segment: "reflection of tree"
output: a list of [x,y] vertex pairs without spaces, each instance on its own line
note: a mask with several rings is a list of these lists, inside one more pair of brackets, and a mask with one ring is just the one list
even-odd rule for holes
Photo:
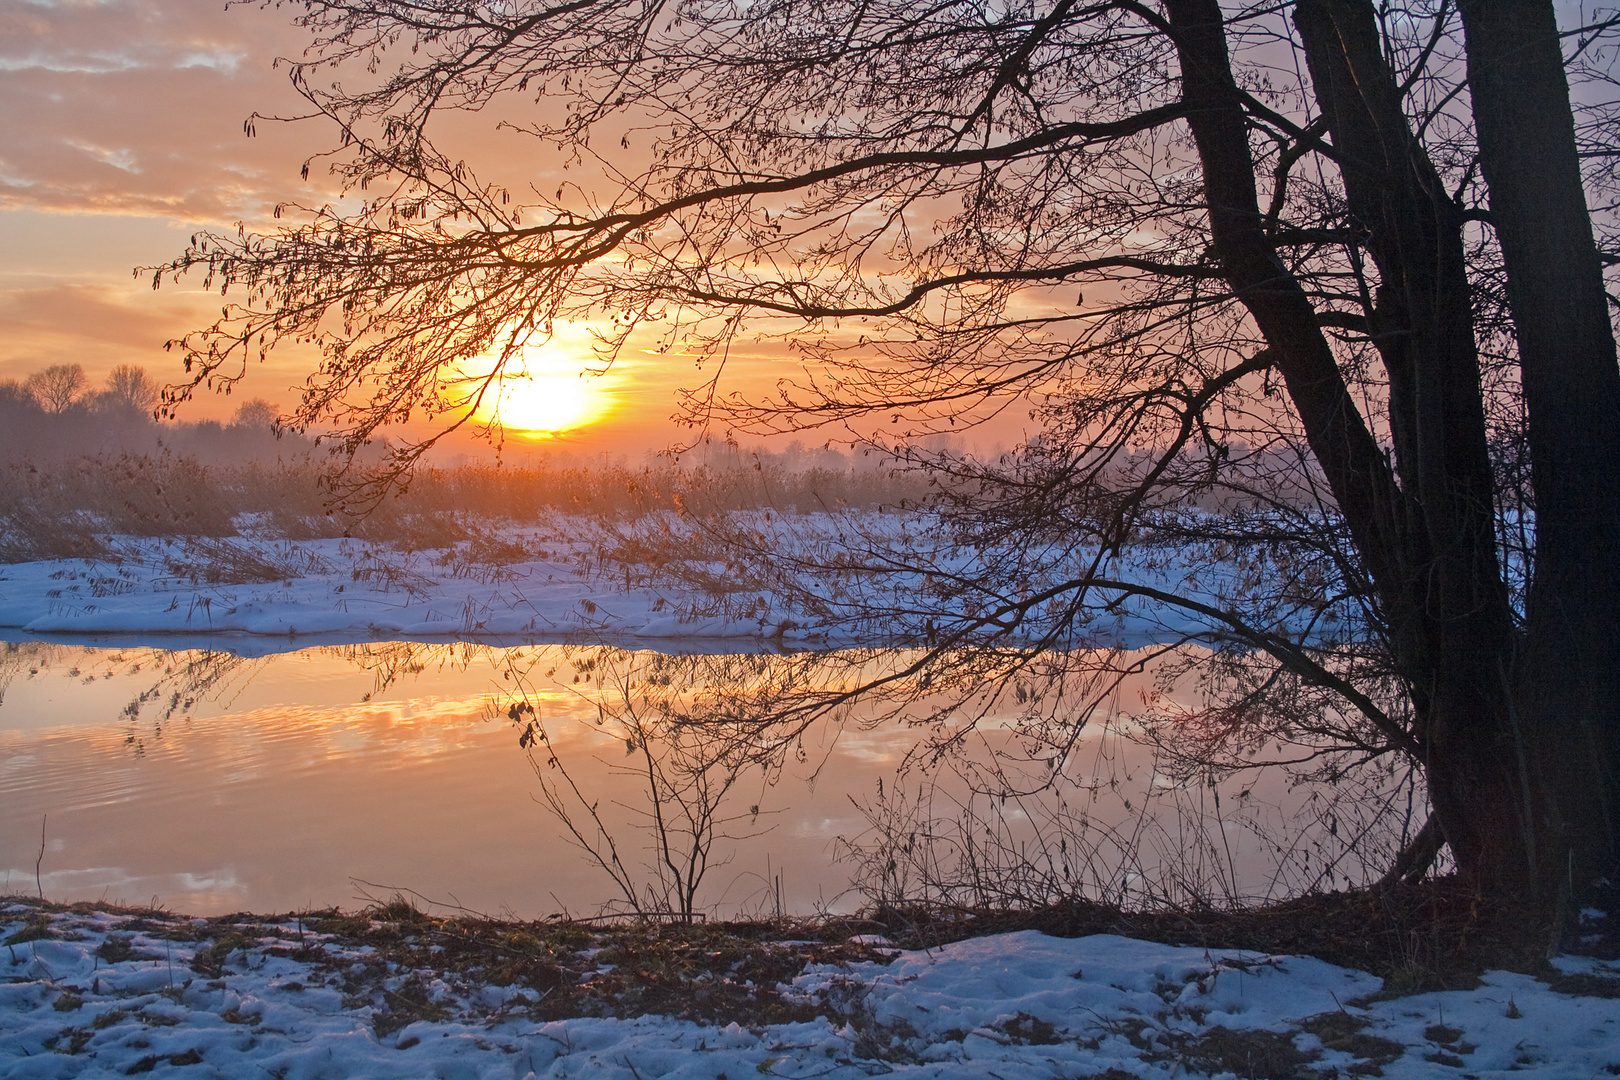
[[[596,705],[592,741],[624,746],[624,759],[609,763],[609,773],[641,788],[643,805],[608,797],[608,804],[629,812],[642,828],[651,857],[636,868],[603,807],[604,793],[588,789],[577,761],[564,758],[554,720],[550,730],[534,703],[532,673],[513,669],[513,698],[507,711],[540,782],[542,800],[575,843],[612,878],[628,908],[643,917],[665,915],[690,923],[696,916],[698,892],[709,870],[730,860],[716,845],[759,835],[764,791],[776,781],[785,748],[779,724],[740,723],[709,711],[713,703],[729,700],[729,691],[749,687],[765,670],[760,658],[729,656],[671,656],[606,648],[571,650],[572,686]],[[735,790],[757,769],[759,792],[745,811],[734,805]]]
[[480,642],[433,642],[395,641],[333,647],[329,653],[343,659],[359,670],[371,672],[374,677],[373,689],[365,695],[367,699],[386,691],[402,680],[415,678],[432,669],[459,671],[465,670],[476,662],[490,662],[498,665],[502,651]]
[[[915,732],[887,783],[860,806],[871,827],[862,838],[844,838],[862,889],[880,901],[915,899],[974,906],[1041,903],[1083,894],[1137,904],[1225,901],[1376,880],[1413,832],[1423,807],[1417,775],[1399,758],[1355,742],[1361,717],[1334,712],[1334,698],[1310,684],[1277,678],[1274,664],[1249,652],[1180,643],[1139,649],[1004,650],[867,648],[722,656],[634,653],[606,647],[566,649],[568,681],[554,670],[515,670],[507,713],[532,759],[548,806],[587,854],[610,874],[631,908],[690,917],[703,873],[727,828],[755,815],[725,808],[741,779],[754,768],[772,786],[794,762],[818,776],[827,759],[812,757],[806,746],[828,745],[819,729],[905,727]],[[538,688],[552,677],[597,707],[581,724],[625,752],[598,751],[615,775],[635,779],[647,803],[633,809],[653,851],[648,866],[633,865],[603,807],[631,808],[592,786],[556,717],[542,716]],[[1297,720],[1270,727],[1263,752],[1227,757],[1207,752],[1237,700]],[[1280,764],[1309,787],[1256,774]],[[1230,684],[1211,687],[1216,672]]]
[[1421,788],[1410,768],[1359,769],[1326,786],[1294,787],[1270,772],[1255,776],[1284,755],[1279,748],[1244,763],[1247,771],[1235,776],[1203,768],[1190,777],[1180,748],[1159,743],[1164,730],[1116,718],[1102,721],[1072,753],[1076,767],[1058,774],[1033,749],[1041,744],[1016,728],[979,733],[960,747],[958,770],[907,770],[859,803],[870,828],[842,843],[861,889],[880,904],[924,903],[947,909],[1028,908],[1084,897],[1129,908],[1168,906],[1179,909],[1273,899],[1344,885],[1366,885],[1378,879],[1410,834],[1414,808],[1421,810]]
[[0,702],[3,702],[5,694],[15,679],[24,672],[31,676],[50,664],[45,659],[55,647],[43,642],[31,641],[6,641],[0,655]]
[[[698,615],[721,609],[733,618],[768,599],[774,613],[804,612],[838,636],[914,643],[909,651],[847,650],[817,660],[814,676],[778,676],[791,693],[743,693],[733,708],[738,716],[775,717],[792,725],[847,707],[862,692],[874,695],[864,715],[905,720],[924,731],[912,758],[919,763],[950,761],[971,789],[999,799],[1050,785],[1052,800],[1085,781],[1072,751],[1105,718],[1128,713],[1132,738],[1154,748],[1162,776],[1198,791],[1224,781],[1249,791],[1256,768],[1282,765],[1288,784],[1315,784],[1323,828],[1304,843],[1322,848],[1315,865],[1334,868],[1333,881],[1376,879],[1378,859],[1419,873],[1428,862],[1395,859],[1423,822],[1402,809],[1371,831],[1338,828],[1358,815],[1347,804],[1357,791],[1382,808],[1390,791],[1410,792],[1414,767],[1410,701],[1378,636],[1386,629],[1346,584],[1335,521],[1300,494],[1257,507],[1230,506],[1220,515],[1182,506],[1142,515],[1124,552],[1099,547],[1096,528],[1037,505],[1048,477],[1032,472],[1022,490],[981,478],[969,494],[947,493],[932,512],[903,518],[858,515],[767,521],[764,515],[691,517],[683,525],[693,542],[668,549],[660,571],[693,593]],[[1195,705],[1165,693],[1121,702],[1119,690],[1151,668],[1165,681],[1196,685]],[[1016,733],[1016,741],[990,755],[973,735],[986,717]],[[622,525],[632,552],[654,544],[657,525]],[[1292,818],[1250,814],[1251,831],[1293,833]],[[1162,643],[1142,652],[1095,647],[1120,640],[1122,631]]]
[[125,741],[137,754],[144,753],[145,735],[138,725],[143,717],[151,722],[150,737],[160,739],[169,720],[187,717],[200,702],[227,703],[269,662],[267,658],[248,658],[224,651],[202,649],[173,651],[154,648],[99,649],[37,641],[6,642],[0,657],[0,702],[16,677],[36,677],[58,672],[86,683],[117,677],[130,678],[142,686],[122,709],[121,718],[131,726]]
[[[157,703],[160,721],[177,715],[185,716],[200,700],[225,705],[266,665],[266,658],[251,658],[224,651],[192,650],[176,653],[161,653],[154,650],[147,670],[156,674],[156,681],[125,708],[125,714],[133,721],[148,702]],[[133,661],[128,670],[133,673],[143,670],[141,661]]]
[[[689,921],[697,915],[699,891],[709,870],[730,860],[723,846],[759,834],[764,790],[776,781],[793,736],[793,716],[767,710],[744,720],[734,707],[743,697],[780,706],[790,699],[773,680],[786,670],[779,657],[671,655],[601,646],[525,646],[500,648],[477,643],[392,642],[342,647],[336,654],[375,678],[369,697],[434,670],[466,671],[475,665],[489,665],[493,698],[515,726],[540,785],[540,798],[577,845],[610,876],[629,909],[642,916],[665,915]],[[757,769],[758,795],[742,810],[738,790]],[[578,753],[587,746],[607,767],[607,785]],[[651,857],[641,862],[626,849],[631,842],[622,815]],[[585,738],[562,728],[571,713]],[[804,712],[807,721],[821,715],[814,709]]]
[[[629,910],[694,918],[713,870],[730,859],[730,846],[761,831],[770,792],[789,774],[822,777],[831,754],[874,729],[904,733],[896,759],[884,758],[878,794],[861,801],[871,829],[846,841],[863,889],[878,900],[917,899],[978,906],[1051,900],[1079,894],[1141,903],[1226,898],[1368,880],[1386,866],[1412,823],[1413,776],[1391,755],[1352,745],[1359,718],[1332,711],[1333,697],[1309,684],[1276,679],[1274,668],[1239,649],[1164,645],[1138,649],[865,648],[719,655],[659,653],[589,645],[498,647],[472,642],[380,642],[310,650],[372,677],[361,702],[442,674],[487,673],[487,715],[509,718],[539,782],[538,796],[578,845],[606,872]],[[54,670],[93,680],[115,675],[141,680],[124,713],[135,752],[203,703],[225,704],[275,659],[247,659],[220,651],[105,650],[31,642],[9,644],[0,658],[0,693],[15,678]],[[1221,755],[1226,724],[1258,722],[1231,712],[1246,703],[1262,717],[1289,716],[1292,723],[1271,725],[1262,755]],[[1320,783],[1316,792],[1293,792],[1251,774],[1279,761]]]

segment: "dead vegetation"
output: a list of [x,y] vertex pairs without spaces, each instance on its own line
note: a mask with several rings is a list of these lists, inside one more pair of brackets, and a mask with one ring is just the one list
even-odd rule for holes
[[188,972],[215,980],[263,956],[286,957],[310,965],[324,984],[342,990],[347,1008],[372,1007],[378,1036],[390,1034],[417,1020],[445,1018],[443,1002],[426,988],[438,979],[465,997],[481,986],[523,987],[533,992],[492,1009],[490,1021],[516,1015],[539,1022],[572,1017],[662,1015],[704,1023],[738,1023],[750,1027],[808,1019],[821,1010],[784,994],[782,987],[811,963],[883,962],[892,952],[854,938],[852,926],[839,920],[675,924],[634,921],[606,924],[565,920],[508,921],[463,915],[445,917],[428,914],[398,896],[357,913],[333,909],[276,917],[236,914],[206,920],[99,904],[57,904],[18,897],[7,902],[27,904],[37,912],[5,945],[55,937],[49,914],[110,911],[132,916],[97,952],[104,960],[140,959],[129,946],[132,933],[194,946]]
[[769,507],[784,513],[839,508],[867,509],[919,499],[925,488],[913,474],[872,467],[801,467],[788,458],[754,457],[750,461],[710,466],[677,464],[501,467],[479,465],[419,470],[407,489],[360,512],[344,507],[342,478],[332,478],[319,460],[210,466],[197,459],[165,452],[156,454],[121,453],[38,461],[19,458],[0,459],[0,562],[110,556],[112,536],[230,538],[246,527],[259,537],[299,540],[349,536],[388,544],[400,550],[442,549],[466,542],[495,561],[511,557],[485,523],[532,523],[548,513],[569,512],[622,522],[669,509],[698,514]]
[[[501,920],[463,913],[440,917],[398,894],[355,913],[333,909],[267,917],[239,914],[201,920],[153,910],[8,898],[16,930],[4,943],[15,951],[33,941],[84,936],[70,917],[109,911],[119,922],[95,952],[106,963],[168,960],[173,993],[193,978],[218,982],[262,968],[270,957],[298,962],[297,982],[283,976],[275,987],[283,992],[337,991],[346,1010],[364,1011],[376,1036],[404,1050],[418,1040],[405,1030],[418,1021],[495,1024],[575,1018],[661,1016],[759,1031],[770,1025],[824,1018],[849,1034],[851,1060],[891,1066],[932,1060],[931,1044],[980,1037],[1011,1045],[1100,1047],[1109,1037],[1128,1041],[1143,1063],[1182,1073],[1294,1080],[1376,1077],[1405,1056],[1461,1068],[1476,1049],[1459,1028],[1430,1023],[1419,1042],[1383,1037],[1360,1000],[1268,1030],[1205,1026],[1202,1011],[1175,1003],[1180,983],[1163,986],[1164,1012],[1097,1020],[1039,1017],[1023,1011],[984,1027],[924,1036],[903,1018],[883,1017],[866,1000],[873,986],[854,976],[835,978],[813,995],[787,989],[808,965],[887,964],[896,952],[872,931],[885,931],[895,944],[928,944],[1015,928],[1011,916],[886,911],[860,917],[689,924],[646,921]],[[1536,973],[1560,993],[1608,995],[1609,986],[1577,985],[1556,974],[1504,913],[1487,916],[1451,883],[1442,882],[1393,894],[1324,896],[1246,912],[1127,913],[1095,907],[1025,913],[1017,925],[1070,936],[1104,931],[1175,944],[1311,954],[1384,974],[1387,993],[1419,989],[1410,982],[1392,985],[1403,959],[1354,940],[1387,941],[1424,934],[1423,955],[1453,959],[1432,969],[1429,988],[1466,986],[1481,967],[1513,966]],[[130,1010],[113,1009],[87,1027],[65,1029],[59,1051],[73,1054],[92,1032],[125,1019]],[[221,1013],[223,1021],[254,1030],[264,1018],[246,1006]],[[140,1012],[147,1026],[177,1023],[163,1012]],[[55,1005],[63,1013],[79,1009],[70,986]],[[1128,1074],[1112,1068],[1088,1080],[1123,1080]],[[1602,933],[1593,945],[1601,952],[1615,943]],[[1232,961],[1248,970],[1273,960]]]
[[[1383,977],[1383,997],[1474,987],[1483,970],[1502,969],[1535,975],[1562,993],[1620,998],[1615,979],[1558,973],[1547,963],[1553,928],[1531,910],[1490,910],[1453,878],[1374,891],[1316,895],[1254,909],[1134,912],[1083,901],[1020,913],[881,908],[851,915],[740,921],[554,918],[521,922],[467,914],[435,915],[399,894],[356,912],[327,909],[281,916],[227,915],[206,920],[108,904],[61,904],[24,897],[5,898],[34,912],[0,945],[52,938],[51,914],[109,911],[132,917],[97,952],[109,963],[132,957],[131,934],[199,944],[191,969],[212,977],[272,938],[271,952],[322,963],[322,942],[375,950],[375,971],[431,969],[475,984],[527,986],[539,993],[536,1018],[654,1013],[698,1020],[788,1017],[798,1009],[775,989],[810,963],[886,962],[895,948],[926,949],[974,937],[1032,928],[1060,938],[1105,933],[1168,944],[1270,955],[1306,955]],[[1342,1012],[1313,1018],[1302,1027],[1329,1047],[1371,1057],[1379,1047],[1364,1041],[1358,1019]],[[1567,950],[1605,957],[1620,955],[1620,938],[1604,920]],[[1034,1045],[1054,1036],[1048,1025],[1029,1016],[1005,1024],[1006,1037]],[[331,972],[355,996],[369,985],[349,958],[332,960]],[[1430,1039],[1445,1046],[1447,1032],[1436,1030]]]

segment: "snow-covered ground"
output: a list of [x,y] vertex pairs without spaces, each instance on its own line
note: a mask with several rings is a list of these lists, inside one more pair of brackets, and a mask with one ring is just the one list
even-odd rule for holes
[[[884,949],[881,940],[823,949],[805,941],[752,945],[755,956],[777,953],[790,959],[778,986],[742,985],[741,960],[685,973],[683,1020],[649,1009],[643,986],[669,977],[684,953],[629,950],[610,936],[571,929],[482,928],[490,967],[457,962],[470,933],[453,923],[346,920],[349,933],[325,932],[321,920],[207,920],[124,911],[63,911],[11,900],[0,911],[0,1072],[11,1080],[152,1073],[204,1077],[438,1077],[740,1080],[744,1077],[1106,1078],[1112,1080],[1195,1075],[1286,1078],[1523,1076],[1590,1078],[1620,1073],[1620,999],[1565,994],[1529,976],[1493,971],[1474,989],[1380,999],[1378,978],[1311,959],[1173,947],[1110,936],[1058,939],[1031,932],[976,938],[917,953]],[[1620,987],[1620,970],[1590,960],[1564,960],[1589,988]],[[733,1016],[703,1000],[726,992],[753,1003]],[[591,1001],[573,1016],[558,1001]]]
[[[0,628],[55,635],[160,634],[199,637],[232,634],[284,639],[483,638],[538,642],[568,639],[690,641],[719,639],[838,644],[883,644],[931,636],[933,621],[855,618],[864,605],[963,616],[1085,571],[1086,554],[1031,555],[1023,581],[1003,583],[984,571],[985,590],[942,599],[932,592],[929,567],[953,574],[995,557],[941,546],[922,515],[895,514],[814,514],[745,526],[756,549],[732,561],[725,546],[670,514],[619,527],[563,513],[530,529],[501,529],[449,548],[410,552],[362,540],[111,538],[116,557],[0,565]],[[1102,570],[1107,575],[1186,596],[1223,611],[1265,574],[1215,552],[1191,549],[1128,550]],[[1097,589],[1094,617],[1082,628],[1093,640],[1138,646],[1209,627],[1203,615]],[[810,563],[846,561],[866,567],[798,589],[761,569],[775,553]],[[1262,621],[1306,634],[1324,630],[1309,611],[1285,605],[1266,610]],[[914,568],[892,566],[892,549],[917,553]]]
[[[550,640],[584,632],[657,636],[674,620],[669,600],[656,589],[616,590],[585,573],[570,547],[535,532],[517,538],[536,556],[501,566],[461,560],[452,550],[401,553],[384,545],[349,539],[297,541],[234,538],[202,544],[170,539],[122,538],[116,561],[60,560],[0,566],[0,625],[36,634],[158,633],[184,635],[237,634],[348,639],[489,636]],[[769,627],[692,621],[685,632],[698,636],[761,636]],[[248,576],[269,580],[230,580]]]

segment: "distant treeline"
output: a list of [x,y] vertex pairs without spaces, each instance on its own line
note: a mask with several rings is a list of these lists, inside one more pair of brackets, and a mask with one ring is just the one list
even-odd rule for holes
[[225,537],[244,531],[292,539],[356,536],[417,548],[442,546],[467,537],[476,523],[533,521],[547,512],[564,511],[623,518],[671,508],[698,512],[768,508],[787,513],[846,507],[866,509],[917,501],[926,491],[926,479],[874,458],[794,445],[777,454],[718,443],[704,446],[677,461],[659,458],[638,466],[595,458],[583,463],[562,452],[541,463],[420,468],[404,487],[361,514],[347,508],[342,497],[347,479],[309,437],[275,432],[276,408],[260,398],[240,405],[231,423],[158,423],[152,416],[161,389],[139,366],[120,365],[95,389],[79,364],[57,364],[21,380],[0,381],[0,561],[98,555],[111,535]]
[[410,549],[445,547],[502,521],[522,526],[556,510],[619,519],[672,509],[694,512],[767,508],[786,513],[843,508],[871,509],[918,500],[927,482],[916,474],[880,469],[791,468],[771,455],[750,455],[749,464],[545,465],[521,466],[481,464],[422,469],[397,496],[387,498],[363,515],[344,510],[321,459],[207,465],[196,457],[167,451],[156,454],[127,453],[0,460],[0,561],[99,556],[111,535],[224,537],[242,533],[292,539],[356,536]]
[[0,458],[26,457],[35,462],[101,454],[179,454],[217,463],[235,463],[306,455],[314,449],[313,441],[290,433],[278,438],[274,430],[277,408],[262,399],[248,400],[238,407],[231,422],[159,423],[152,418],[161,389],[142,367],[126,364],[114,368],[101,388],[92,387],[80,364],[56,364],[30,375],[27,379],[0,381]]

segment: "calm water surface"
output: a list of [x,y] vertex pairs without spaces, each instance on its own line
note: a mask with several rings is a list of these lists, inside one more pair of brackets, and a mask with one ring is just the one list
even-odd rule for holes
[[[512,695],[511,669],[522,671],[559,755],[600,805],[633,867],[645,862],[645,782],[624,766],[625,745],[593,725],[604,689],[569,682],[571,654],[561,646],[502,648],[400,643],[311,648],[258,658],[223,651],[81,646],[27,640],[0,648],[0,892],[35,893],[36,881],[49,898],[150,902],[197,914],[342,905],[399,888],[482,911],[534,917],[562,910],[589,915],[614,895],[611,881],[562,836],[557,821],[541,804],[535,770],[506,714]],[[785,910],[847,905],[848,868],[837,863],[836,837],[859,833],[865,824],[849,797],[866,795],[915,738],[904,730],[812,729],[802,755],[772,787],[746,776],[728,799],[738,840],[719,840],[699,905],[718,911],[768,910],[776,901],[766,882],[780,877]]]
[[[356,906],[399,890],[498,916],[594,915],[619,896],[611,880],[576,847],[543,802],[548,757],[559,759],[580,796],[593,804],[631,876],[649,878],[651,803],[642,758],[613,717],[676,693],[687,703],[732,700],[737,688],[779,676],[784,657],[672,654],[546,645],[507,647],[399,642],[309,647],[272,655],[240,656],[232,647],[264,648],[264,641],[177,650],[127,644],[82,645],[28,639],[0,644],[0,892],[166,906],[196,914]],[[896,770],[920,734],[894,720],[870,725],[858,707],[841,720],[807,727],[778,773],[746,769],[719,807],[724,824],[696,905],[719,915],[769,914],[777,905],[794,914],[859,907],[839,842],[869,829],[860,807],[886,784],[894,804]],[[1162,867],[1254,894],[1277,889],[1276,857],[1297,858],[1270,838],[1227,821],[1210,791],[1168,783],[1145,748],[1097,735],[1072,759],[1082,778],[1063,813],[1097,831],[1110,880],[1162,875]],[[991,810],[1016,850],[1039,841],[1028,804],[1013,800]],[[519,700],[533,704],[549,741],[523,747],[508,711]],[[1309,807],[1279,786],[1268,811],[1285,825]],[[1007,730],[986,716],[973,737],[992,761]],[[1153,800],[1176,802],[1177,813],[1145,828],[1142,809]],[[1244,808],[1261,805],[1262,788],[1240,776]],[[829,678],[850,678],[844,654],[829,654]],[[869,650],[858,663],[883,665],[905,655]],[[1185,833],[1187,807],[1203,816],[1203,836]],[[1127,698],[1152,686],[1146,675],[1120,689]],[[577,820],[593,838],[602,835],[574,803]]]

